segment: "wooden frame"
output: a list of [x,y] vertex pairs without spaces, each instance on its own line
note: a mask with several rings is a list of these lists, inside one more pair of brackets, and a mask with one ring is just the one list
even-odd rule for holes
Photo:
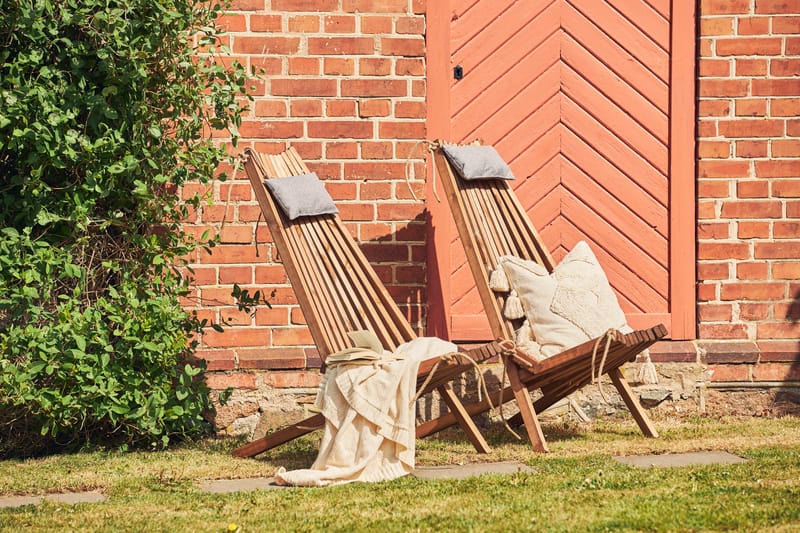
[[[438,148],[434,153],[435,164],[442,181],[462,244],[493,334],[499,338],[513,339],[523,319],[509,320],[502,316],[506,293],[494,293],[489,286],[490,274],[501,256],[510,255],[537,262],[551,272],[556,264],[506,180],[481,180],[465,181],[456,175],[442,150]],[[598,356],[598,346],[606,342],[602,339],[595,339],[538,362],[517,348],[514,354],[504,357],[511,384],[510,389],[499,391],[494,398],[499,404],[515,398],[520,410],[519,419],[524,423],[533,448],[538,451],[548,451],[536,414],[537,409],[543,409],[595,380],[598,375],[608,374],[643,433],[656,438],[657,432],[631,391],[620,370],[624,363],[635,359],[638,353],[666,335],[667,329],[660,324],[652,328],[633,332],[610,341],[608,353],[604,361]],[[543,396],[532,403],[529,390],[539,389]],[[468,412],[476,412],[489,406],[485,404],[467,406]]]
[[[307,169],[294,148],[281,154],[267,156],[265,161],[254,151],[246,148],[244,165],[259,204],[320,355],[324,359],[330,354],[352,346],[346,332],[367,329],[375,332],[385,348],[394,351],[401,344],[416,338],[415,333],[394,301],[337,215],[320,215],[288,220],[277,206],[264,184],[265,179],[308,173]],[[479,452],[489,452],[489,447],[449,384],[454,378],[474,367],[474,362],[481,362],[513,351],[513,343],[495,342],[446,359],[436,357],[423,361],[419,368],[417,387],[425,386],[421,393],[437,390],[450,410],[449,414],[464,430],[468,438]],[[234,456],[250,457],[322,427],[324,423],[323,415],[315,415],[234,450]],[[425,436],[437,430],[418,427],[417,437]]]

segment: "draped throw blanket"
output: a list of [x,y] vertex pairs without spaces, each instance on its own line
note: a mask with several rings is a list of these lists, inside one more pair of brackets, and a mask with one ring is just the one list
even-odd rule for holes
[[413,471],[415,456],[415,396],[418,367],[421,360],[456,352],[457,348],[454,344],[435,338],[417,338],[401,346],[394,354],[386,352],[376,353],[375,345],[357,341],[358,349],[351,349],[345,357],[329,357],[327,371],[320,386],[315,405],[325,417],[325,427],[318,456],[310,468],[291,471],[279,470],[275,477],[277,483],[286,485],[309,486],[325,486],[359,481],[372,482],[395,479]]

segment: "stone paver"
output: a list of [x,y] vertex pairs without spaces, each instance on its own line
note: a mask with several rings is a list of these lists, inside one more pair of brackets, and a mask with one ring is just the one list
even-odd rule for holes
[[499,474],[530,473],[535,471],[530,467],[521,462],[513,461],[506,462],[484,463],[458,465],[437,466],[425,467],[418,467],[413,474],[415,477],[423,479],[460,479],[487,474]]
[[[532,468],[520,462],[498,462],[496,463],[487,463],[430,467],[418,467],[412,475],[422,479],[461,479],[486,474],[512,474],[520,472],[533,472]],[[199,488],[205,492],[214,493],[229,493],[243,491],[285,489],[290,487],[275,484],[273,477],[264,477],[262,478],[254,478],[207,480],[199,483]]]
[[97,491],[88,491],[86,492],[76,492],[49,494],[41,496],[0,496],[0,508],[17,507],[27,505],[37,505],[45,501],[61,503],[72,505],[82,503],[97,503],[107,500],[106,496]]
[[662,467],[681,467],[697,465],[726,464],[730,464],[746,462],[746,460],[740,457],[724,451],[704,451],[702,452],[696,452],[673,454],[614,457],[618,462],[641,468]]

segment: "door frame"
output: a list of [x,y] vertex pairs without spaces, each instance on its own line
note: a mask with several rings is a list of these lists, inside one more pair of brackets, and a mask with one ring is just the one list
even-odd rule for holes
[[[669,291],[670,337],[674,340],[696,339],[697,333],[696,288],[696,178],[695,136],[696,120],[695,102],[696,86],[696,7],[694,2],[673,2],[671,8],[669,130]],[[436,185],[435,170],[429,160],[427,187],[427,285],[428,299],[427,334],[449,339],[453,336],[450,312],[450,261],[449,248],[454,229],[448,207]],[[428,139],[450,139],[450,80],[453,74],[450,59],[450,26],[452,13],[449,0],[427,2],[426,18],[427,110],[426,126]]]

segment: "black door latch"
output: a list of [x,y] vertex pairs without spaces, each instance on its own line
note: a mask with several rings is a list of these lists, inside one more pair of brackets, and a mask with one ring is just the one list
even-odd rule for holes
[[453,73],[454,79],[458,80],[462,79],[464,74],[463,71],[463,67],[460,65],[456,65],[453,69]]

